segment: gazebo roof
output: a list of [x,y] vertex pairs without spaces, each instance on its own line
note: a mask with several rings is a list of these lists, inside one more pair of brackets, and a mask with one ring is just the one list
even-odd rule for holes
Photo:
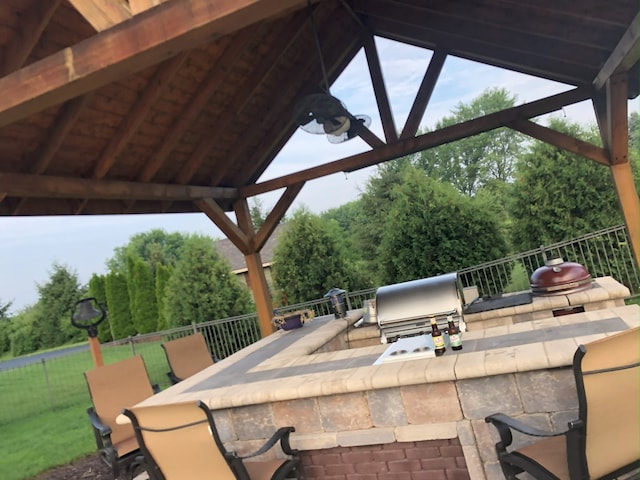
[[[384,139],[364,130],[359,135],[372,147],[369,151],[262,183],[256,183],[298,126],[293,117],[294,105],[307,94],[320,92],[323,79],[306,0],[90,0],[2,0],[0,10],[0,215],[112,214],[208,211],[211,217],[233,209],[235,200],[288,186],[281,209],[285,209],[307,180],[344,170],[349,171],[504,125],[527,130],[527,119],[595,96],[613,75],[629,72],[626,97],[638,95],[638,0],[538,0],[325,0],[313,2],[315,24],[329,81],[333,81],[361,49],[365,48],[377,105],[384,132]],[[448,54],[568,84],[567,92],[451,128],[416,137],[416,131],[443,62]],[[373,36],[383,37],[435,51],[406,125],[396,125],[387,99]]]

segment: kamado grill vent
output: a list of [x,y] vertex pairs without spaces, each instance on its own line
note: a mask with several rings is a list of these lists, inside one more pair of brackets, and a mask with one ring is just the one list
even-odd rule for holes
[[561,295],[591,288],[592,284],[592,277],[585,267],[577,263],[571,262],[566,262],[561,258],[553,258],[545,261],[545,265],[534,271],[530,278],[531,294],[543,296]]
[[430,321],[431,317],[436,317],[439,326],[443,331],[447,324],[447,316],[451,315],[460,329],[464,331],[464,325],[462,315],[463,296],[456,272],[443,275],[380,287],[376,293],[376,302],[377,318],[381,333],[381,343],[393,342],[399,338],[427,334],[431,332]]

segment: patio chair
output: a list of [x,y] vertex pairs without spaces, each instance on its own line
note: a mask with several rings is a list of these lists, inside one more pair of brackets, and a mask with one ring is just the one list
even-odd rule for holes
[[210,353],[204,336],[200,333],[194,333],[194,334],[166,342],[161,345],[166,355],[170,370],[167,374],[173,385],[212,365],[214,361]]
[[[214,478],[218,480],[260,480],[294,478],[300,472],[301,464],[297,450],[292,449],[289,444],[289,434],[294,431],[294,427],[281,427],[274,434],[259,450],[247,456],[242,457],[231,451],[226,450],[219,436],[211,411],[202,401],[140,407],[132,407],[122,412],[130,419],[148,466],[147,472],[152,480],[201,480]],[[274,460],[258,461],[245,461],[246,459],[266,453],[279,442],[282,451],[287,458]]]
[[[582,479],[611,479],[638,468],[640,456],[639,418],[640,332],[637,327],[579,347],[574,355],[573,368],[578,398],[578,418],[568,423],[567,432],[553,434],[529,426],[504,414],[494,414],[485,419],[497,428],[501,440],[496,445],[496,453],[506,479],[513,480],[520,472],[527,472],[537,479],[567,480]],[[512,429],[525,434],[543,438],[525,447],[507,451],[512,442]]]
[[134,356],[125,360],[93,369],[84,373],[93,405],[87,411],[92,425],[96,443],[102,459],[111,470],[115,479],[126,472],[127,478],[132,478],[135,471],[140,465],[142,458],[133,428],[130,424],[122,425],[116,423],[116,418],[121,412],[123,408],[132,406],[151,396],[158,391],[158,387],[150,383],[142,356]]

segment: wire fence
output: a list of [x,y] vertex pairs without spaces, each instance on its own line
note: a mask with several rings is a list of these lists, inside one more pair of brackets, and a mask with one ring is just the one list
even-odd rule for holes
[[[639,295],[639,283],[638,269],[631,250],[625,227],[619,226],[584,236],[571,241],[558,243],[458,271],[462,287],[475,286],[481,295],[490,295],[511,290],[529,289],[527,278],[549,258],[562,257],[567,261],[577,262],[585,266],[593,276],[611,276],[628,287],[634,297]],[[0,426],[25,419],[46,408],[53,410],[76,406],[90,406],[90,399],[83,373],[93,368],[93,360],[87,344],[15,359],[0,363]],[[199,332],[203,334],[214,358],[222,359],[259,340],[261,336],[256,313],[216,320],[151,334],[140,335],[100,346],[105,365],[136,355],[142,355],[152,382],[163,388],[171,385],[167,374],[169,367],[163,350],[160,346],[163,342]],[[329,297],[312,301],[278,308],[280,314],[302,309],[311,309],[317,317],[334,313]],[[346,309],[363,308],[367,300],[375,298],[377,288],[345,293]],[[519,270],[519,278],[525,282],[519,285],[515,278]]]

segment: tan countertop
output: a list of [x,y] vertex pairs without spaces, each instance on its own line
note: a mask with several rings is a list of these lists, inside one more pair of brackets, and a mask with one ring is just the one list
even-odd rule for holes
[[[387,349],[385,344],[321,353],[313,353],[332,339],[346,331],[347,323],[352,324],[362,315],[361,311],[349,312],[349,320],[321,317],[297,330],[276,332],[182,382],[155,395],[142,403],[147,405],[196,400],[203,400],[214,410],[219,409],[387,388],[401,386],[457,380],[571,365],[572,357],[578,345],[640,324],[638,305],[632,305],[585,312],[468,332],[463,335],[464,345],[470,347],[457,353],[449,351],[442,357],[419,359],[373,366],[373,361]],[[374,326],[347,331],[351,339],[369,335]],[[475,350],[469,350],[475,341]]]

